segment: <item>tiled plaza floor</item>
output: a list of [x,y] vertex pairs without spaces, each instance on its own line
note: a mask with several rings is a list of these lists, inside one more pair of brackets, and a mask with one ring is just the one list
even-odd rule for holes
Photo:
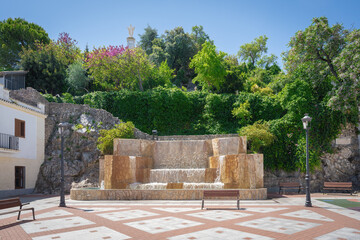
[[236,201],[205,201],[205,206],[212,209],[201,210],[201,201],[75,201],[67,199],[67,208],[58,207],[58,197],[24,197],[23,201],[31,201],[30,206],[35,206],[36,220],[32,220],[31,213],[23,213],[20,221],[16,221],[16,214],[0,215],[0,240],[27,239],[43,240],[52,239],[60,240],[65,239],[73,240],[112,239],[215,239],[315,239],[323,240],[334,239],[349,239],[360,240],[360,211],[342,207],[317,199],[349,199],[353,202],[360,202],[360,196],[313,194],[312,198],[313,208],[304,207],[305,199],[304,195],[297,195],[261,201],[240,201],[240,210],[236,210]]

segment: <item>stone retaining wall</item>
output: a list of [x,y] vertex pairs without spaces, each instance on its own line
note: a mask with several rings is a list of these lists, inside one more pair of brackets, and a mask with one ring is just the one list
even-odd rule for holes
[[[70,198],[73,200],[201,200],[203,196],[203,189],[199,190],[190,190],[188,189],[184,190],[178,189],[156,190],[141,190],[119,189],[104,190],[96,189],[76,189],[72,188],[70,192]],[[260,189],[239,189],[240,193],[240,200],[263,200],[267,199],[267,188],[262,188]],[[235,200],[234,198],[221,198],[224,199],[230,199]]]

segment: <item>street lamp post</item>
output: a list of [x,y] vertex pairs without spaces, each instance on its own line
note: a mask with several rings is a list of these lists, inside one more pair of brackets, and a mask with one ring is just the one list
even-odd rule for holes
[[152,130],[152,136],[153,140],[158,140],[158,131],[156,130]]
[[307,115],[309,114],[304,114],[306,115],[302,118],[303,126],[306,131],[306,173],[305,177],[306,183],[306,199],[305,206],[308,207],[312,207],[311,199],[310,194],[310,188],[309,169],[309,144],[308,146],[309,141],[308,139],[309,123],[311,122],[312,118]]
[[61,176],[60,195],[60,202],[59,207],[66,207],[65,201],[64,186],[64,135],[63,135],[65,130],[68,126],[68,124],[66,123],[61,123],[58,125],[58,129],[61,136]]

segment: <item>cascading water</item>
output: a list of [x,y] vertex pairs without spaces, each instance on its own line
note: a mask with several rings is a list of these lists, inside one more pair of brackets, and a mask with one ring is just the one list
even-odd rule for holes
[[130,164],[130,168],[132,172],[132,178],[133,182],[136,182],[136,157],[134,156],[129,156]]
[[154,169],[150,170],[150,182],[167,183],[169,182],[174,183],[188,182],[191,183],[201,183],[205,182],[205,168],[200,168],[196,169]]
[[215,183],[221,183],[221,173],[225,157],[225,155],[221,155],[220,157],[219,155],[219,163],[216,173],[217,175],[216,176]]

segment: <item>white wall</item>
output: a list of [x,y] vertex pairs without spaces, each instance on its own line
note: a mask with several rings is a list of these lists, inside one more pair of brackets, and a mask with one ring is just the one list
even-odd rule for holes
[[[25,138],[19,138],[19,152],[13,153],[9,153],[12,157],[16,158],[35,159],[37,158],[37,140],[38,136],[37,135],[38,130],[37,127],[37,116],[16,109],[8,106],[6,106],[0,103],[0,133],[10,134],[11,135],[15,135],[15,118],[25,121]],[[0,155],[4,155],[1,152]]]
[[[19,151],[0,149],[0,197],[6,197],[21,194],[26,192],[29,193],[35,186],[40,167],[44,160],[45,138],[45,119],[46,115],[27,109],[15,104],[0,100],[0,132],[6,134],[15,135],[15,118],[25,121],[25,138],[19,138]],[[25,166],[25,189],[15,189],[15,166]]]

